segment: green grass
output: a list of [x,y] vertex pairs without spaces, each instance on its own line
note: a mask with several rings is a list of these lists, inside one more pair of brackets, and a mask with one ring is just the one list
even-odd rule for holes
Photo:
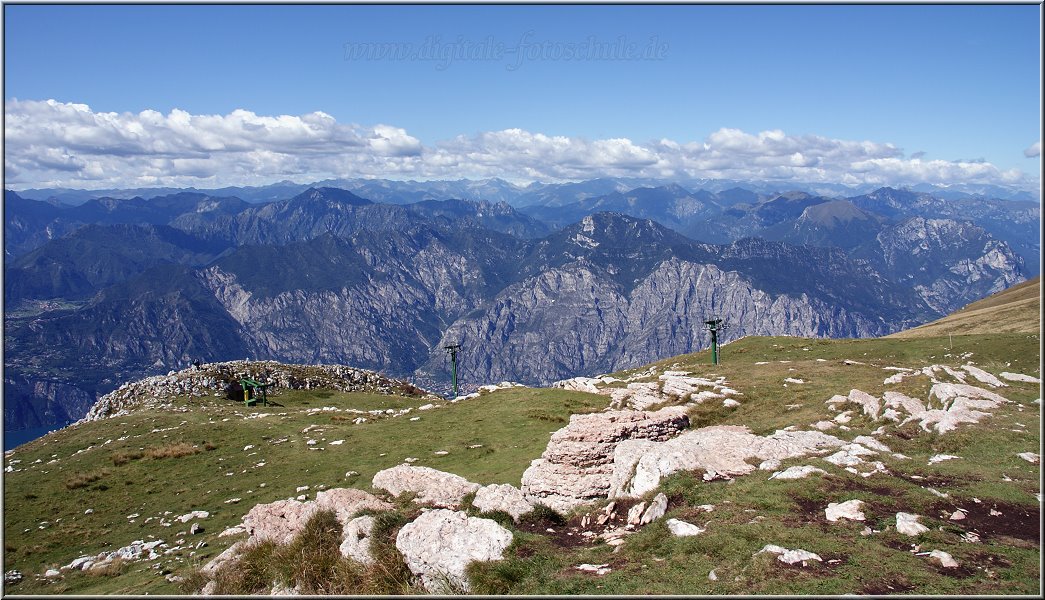
[[[178,594],[185,590],[161,576],[166,571],[186,578],[238,538],[217,538],[256,504],[298,495],[296,487],[308,485],[311,499],[319,486],[368,488],[375,472],[416,457],[413,463],[455,473],[478,483],[519,483],[523,470],[543,452],[551,433],[567,424],[569,415],[605,409],[608,398],[562,390],[514,388],[431,410],[417,411],[422,399],[316,390],[284,392],[271,398],[275,404],[249,408],[220,398],[180,399],[170,411],[141,412],[61,430],[16,449],[4,463],[21,470],[4,476],[4,570],[20,569],[27,577],[6,591],[17,594]],[[472,565],[475,593],[554,594],[841,594],[893,589],[920,594],[1033,594],[1039,592],[1039,545],[1011,535],[996,535],[976,544],[961,541],[962,525],[940,516],[944,504],[995,506],[1038,514],[1039,468],[1015,456],[1040,447],[1040,386],[1017,383],[998,391],[1012,401],[981,422],[943,435],[890,426],[880,440],[911,459],[879,457],[896,476],[859,477],[812,457],[783,464],[815,464],[830,476],[796,481],[769,481],[762,470],[730,482],[704,482],[689,472],[672,475],[660,487],[671,499],[668,515],[708,527],[697,538],[673,538],[661,519],[628,538],[617,554],[606,544],[557,546],[549,536],[512,525],[515,541],[502,562]],[[764,435],[793,424],[801,428],[834,415],[823,402],[854,387],[878,396],[890,388],[924,399],[930,387],[924,377],[885,387],[886,366],[917,367],[938,363],[956,366],[970,360],[995,374],[1004,370],[1040,376],[1037,334],[995,334],[911,339],[827,340],[749,337],[723,347],[721,365],[711,366],[707,351],[656,362],[658,372],[678,368],[702,376],[721,375],[740,393],[741,407],[729,410],[712,401],[692,410],[694,426],[736,423]],[[336,561],[324,565],[326,575],[258,567],[257,581],[226,582],[229,590],[255,590],[277,578],[309,583],[304,588],[385,593],[411,591],[393,557],[392,541],[413,508],[405,504],[382,518],[386,574],[360,573]],[[48,584],[35,576],[79,556],[112,550],[136,540],[163,539],[169,543],[181,537],[194,543],[152,562],[129,562],[110,573],[68,573]],[[882,529],[894,522],[895,511],[916,512],[931,531],[915,540],[888,531],[863,537],[861,523],[827,523],[822,516],[827,503],[862,498],[871,528]],[[751,556],[766,543],[809,549],[834,562],[805,569],[786,566],[767,555]],[[944,574],[907,550],[912,542],[952,553],[963,565],[960,576]],[[203,534],[179,536],[190,524],[159,522],[194,510],[210,511]],[[353,425],[351,412],[308,412],[327,407],[362,410],[415,409],[398,418],[366,415],[367,423]],[[856,416],[849,432],[829,431],[847,439],[883,424]],[[595,577],[572,568],[583,563],[610,563],[613,573]],[[259,548],[254,565],[262,565],[287,548]],[[929,456],[954,453],[962,458],[928,466]],[[930,485],[951,495],[946,501],[925,490]],[[315,546],[330,545],[320,526]],[[783,385],[786,377],[802,378],[807,383]],[[716,505],[710,514],[695,508],[703,503]],[[713,568],[719,580],[707,580]]]

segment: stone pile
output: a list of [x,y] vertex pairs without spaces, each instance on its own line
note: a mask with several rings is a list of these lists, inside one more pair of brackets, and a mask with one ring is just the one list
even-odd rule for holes
[[143,407],[169,407],[172,400],[177,397],[223,396],[228,383],[241,378],[249,378],[260,382],[273,384],[273,389],[330,389],[345,392],[364,392],[424,397],[435,397],[405,381],[388,378],[376,372],[340,365],[303,365],[285,364],[274,361],[231,361],[219,363],[209,363],[164,375],[159,375],[128,383],[100,398],[79,423],[124,415],[132,410]]
[[[594,378],[578,377],[554,382],[551,387],[610,396],[610,409],[646,410],[656,405],[666,403],[695,405],[710,400],[722,400],[726,406],[735,406],[739,404],[729,396],[741,395],[735,390],[729,387],[724,377],[718,377],[713,380],[702,377],[694,377],[687,371],[666,371],[658,377],[656,381],[638,381],[656,375],[655,367],[647,371],[623,380],[606,376]],[[626,383],[625,387],[616,387],[612,384]]]
[[[472,517],[456,509],[468,493],[476,492],[476,508],[486,511],[502,510],[517,518],[532,509],[519,490],[509,485],[480,486],[455,475],[424,467],[401,465],[376,473],[373,486],[395,495],[405,492],[419,493],[415,501],[426,506],[419,517],[401,529],[395,542],[407,565],[427,590],[435,594],[470,590],[470,583],[465,574],[466,566],[473,561],[500,560],[513,535],[491,519]],[[248,533],[247,539],[238,541],[201,568],[202,575],[212,579],[222,567],[234,561],[249,546],[267,540],[283,544],[291,542],[303,529],[308,520],[319,510],[333,510],[342,526],[342,542],[339,549],[342,556],[366,565],[374,564],[369,543],[376,520],[372,515],[353,516],[364,510],[375,511],[393,510],[393,505],[365,491],[348,488],[337,488],[318,492],[314,501],[300,501],[292,498],[254,506],[233,533]],[[215,585],[212,580],[202,591],[206,594],[214,593]]]

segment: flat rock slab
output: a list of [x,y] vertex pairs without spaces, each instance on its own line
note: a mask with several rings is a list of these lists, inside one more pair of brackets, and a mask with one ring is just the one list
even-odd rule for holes
[[844,441],[818,431],[778,431],[769,436],[761,437],[753,434],[744,426],[712,426],[689,431],[675,438],[661,443],[644,440],[629,440],[620,443],[614,453],[613,471],[609,494],[611,498],[640,496],[656,488],[663,477],[678,471],[704,470],[704,479],[729,478],[752,472],[756,468],[748,463],[749,459],[782,460],[844,445]]
[[406,465],[400,465],[377,472],[373,479],[373,487],[385,490],[396,497],[405,492],[412,492],[418,494],[413,501],[417,503],[447,508],[458,508],[465,495],[479,491],[480,486],[457,475],[426,467]]

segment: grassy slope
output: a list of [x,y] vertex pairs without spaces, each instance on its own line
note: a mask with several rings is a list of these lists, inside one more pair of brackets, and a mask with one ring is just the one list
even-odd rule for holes
[[[503,389],[475,400],[358,425],[307,410],[327,406],[367,409],[418,405],[418,400],[312,390],[285,393],[275,400],[285,406],[245,408],[219,399],[183,401],[186,412],[140,413],[59,431],[17,449],[4,463],[23,470],[4,475],[4,570],[18,568],[27,576],[6,593],[181,593],[161,572],[186,575],[237,539],[216,537],[256,504],[297,495],[298,485],[367,488],[374,472],[414,456],[417,464],[457,473],[479,483],[518,482],[525,467],[542,452],[551,432],[563,426],[569,414],[603,409],[607,398],[558,390]],[[670,537],[662,519],[630,537],[616,555],[607,544],[554,546],[550,537],[520,531],[506,561],[475,567],[477,592],[502,593],[678,594],[817,593],[1032,594],[1040,591],[1039,468],[1015,456],[1040,447],[1040,386],[1016,383],[1000,392],[1013,401],[982,422],[942,436],[919,431],[915,425],[890,429],[880,440],[911,459],[878,456],[897,477],[878,475],[865,479],[814,458],[784,464],[815,464],[830,474],[820,479],[767,482],[764,471],[727,482],[704,483],[688,474],[677,474],[662,485],[671,498],[668,515],[708,526],[708,532],[696,538]],[[709,402],[694,411],[694,426],[743,423],[759,434],[832,417],[823,400],[856,387],[876,395],[893,388],[924,399],[929,387],[924,377],[885,387],[886,366],[960,365],[969,360],[996,374],[1004,370],[1041,376],[1038,332],[865,340],[815,340],[795,338],[746,338],[723,347],[723,364],[711,367],[707,351],[655,363],[661,368],[680,368],[701,375],[722,375],[743,394],[741,407],[729,411]],[[197,551],[190,546],[152,562],[130,563],[117,575],[66,574],[49,584],[35,576],[81,556],[156,537],[171,543],[189,524],[162,527],[158,522],[193,510],[210,510],[203,534],[183,537],[208,544]],[[826,523],[822,508],[854,497],[865,500],[869,526],[883,530],[900,510],[920,514],[932,531],[915,540],[889,532],[862,537],[863,523]],[[751,556],[766,543],[808,549],[834,562],[808,569],[784,566],[765,555]],[[177,443],[195,444],[200,452],[176,458],[142,458],[116,465],[113,454]],[[963,564],[957,572],[944,572],[909,551],[912,542],[951,553]],[[601,578],[581,573],[573,565],[609,563],[615,571]],[[849,433],[832,432],[846,439],[880,426],[857,416]],[[960,505],[977,518],[955,523],[942,517]],[[981,543],[961,542],[960,533],[974,528],[984,534]],[[927,458],[940,452],[962,457],[928,466]],[[926,481],[951,495],[943,500],[925,490]],[[98,475],[98,479],[69,490],[79,475]],[[988,506],[1009,516],[992,522]],[[784,385],[784,377],[801,378],[808,383]],[[700,504],[715,504],[714,513],[700,513]],[[713,568],[719,580],[707,580]]]
[[1040,331],[1040,277],[1035,278],[973,303],[958,311],[936,321],[891,335],[892,338],[905,338],[1002,332],[1011,332],[1024,333]]

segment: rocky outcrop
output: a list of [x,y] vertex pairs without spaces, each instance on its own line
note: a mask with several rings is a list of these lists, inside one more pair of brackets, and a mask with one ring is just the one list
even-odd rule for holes
[[458,508],[466,495],[478,491],[480,486],[454,474],[444,472],[428,467],[418,467],[407,465],[399,465],[379,472],[373,478],[373,487],[384,490],[396,497],[407,491],[417,494],[414,499],[416,503],[446,508]]
[[470,583],[464,570],[471,562],[500,560],[513,538],[512,533],[492,520],[468,516],[464,513],[443,509],[435,509],[423,513],[412,522],[402,527],[396,538],[395,547],[401,552],[410,571],[420,577],[422,584],[428,592],[440,594],[470,591]]
[[744,426],[710,426],[687,432],[673,439],[660,443],[644,440],[631,440],[620,443],[615,450],[608,493],[611,498],[640,496],[656,488],[663,477],[678,471],[703,470],[703,479],[729,478],[750,473],[756,469],[748,460],[781,460],[801,456],[844,445],[842,440],[817,431],[778,431],[770,436],[762,437],[753,434]]
[[376,372],[340,365],[304,365],[286,364],[274,361],[231,361],[220,363],[209,363],[128,383],[98,399],[80,422],[87,422],[124,414],[135,409],[169,405],[175,397],[223,396],[227,385],[232,381],[245,377],[273,385],[271,389],[331,389],[346,392],[364,392],[424,397],[426,392],[407,382],[386,377]]
[[606,496],[610,488],[610,477],[613,471],[613,454],[616,447],[625,440],[651,440],[662,441],[673,437],[688,426],[689,420],[682,407],[669,407],[655,412],[631,411],[615,411],[571,416],[569,425],[553,433],[546,449],[540,458],[533,461],[522,477],[521,491],[529,502],[544,504],[558,511],[568,511],[575,507]]
[[932,308],[943,314],[1023,281],[1024,260],[1013,252],[1007,243],[994,238],[982,228],[968,221],[915,217],[887,228],[879,233],[868,252],[884,274],[897,282],[908,282],[919,296]]

